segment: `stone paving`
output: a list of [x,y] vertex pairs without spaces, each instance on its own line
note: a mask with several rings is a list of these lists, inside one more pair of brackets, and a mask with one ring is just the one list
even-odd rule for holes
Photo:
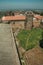
[[17,52],[14,40],[11,28],[12,27],[8,24],[0,24],[0,65],[20,65],[20,64]]

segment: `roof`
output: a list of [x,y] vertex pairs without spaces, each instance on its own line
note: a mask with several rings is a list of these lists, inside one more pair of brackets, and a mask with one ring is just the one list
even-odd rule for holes
[[35,18],[39,19],[43,19],[43,16],[38,15],[34,15]]
[[26,18],[26,16],[22,15],[17,15],[13,16],[6,16],[2,17],[2,21],[6,21],[15,20],[25,20]]

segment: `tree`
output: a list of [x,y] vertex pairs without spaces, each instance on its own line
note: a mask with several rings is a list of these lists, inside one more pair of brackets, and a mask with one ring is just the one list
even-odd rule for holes
[[43,31],[42,34],[42,39],[38,42],[40,43],[40,47],[43,48]]

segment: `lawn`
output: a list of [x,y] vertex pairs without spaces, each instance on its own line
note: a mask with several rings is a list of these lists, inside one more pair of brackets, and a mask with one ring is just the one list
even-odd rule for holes
[[17,36],[18,40],[20,41],[19,44],[26,50],[27,50],[34,48],[37,44],[38,46],[40,39],[41,41],[42,35],[43,30],[39,28],[34,29],[36,28],[31,29],[33,30],[21,30]]

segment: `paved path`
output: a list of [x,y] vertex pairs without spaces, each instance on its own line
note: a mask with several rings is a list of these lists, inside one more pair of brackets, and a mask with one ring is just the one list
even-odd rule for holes
[[20,65],[20,64],[17,52],[14,40],[12,33],[11,28],[9,24],[0,24],[0,65]]

